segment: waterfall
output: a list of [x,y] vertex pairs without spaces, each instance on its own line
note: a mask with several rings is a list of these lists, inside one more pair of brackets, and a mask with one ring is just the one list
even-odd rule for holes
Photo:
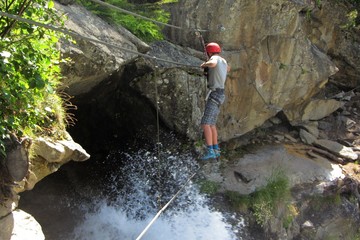
[[[95,198],[92,202],[87,203],[82,206],[85,211],[83,220],[74,228],[73,239],[84,240],[97,240],[136,239],[156,214],[158,210],[168,202],[194,172],[198,171],[200,167],[196,159],[181,146],[170,141],[171,148],[162,145],[160,149],[144,150],[144,149],[128,152],[117,150],[110,152],[105,161],[113,166],[113,171],[107,176],[108,180],[104,187],[106,194]],[[178,196],[151,226],[142,239],[171,240],[197,239],[216,240],[238,239],[235,234],[239,229],[242,221],[238,220],[238,226],[234,226],[228,223],[223,213],[212,208],[208,197],[200,192],[195,180],[191,180],[185,187]]]

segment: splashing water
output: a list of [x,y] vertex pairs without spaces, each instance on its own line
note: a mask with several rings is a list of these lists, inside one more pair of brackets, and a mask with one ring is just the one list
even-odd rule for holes
[[[161,151],[161,154],[139,149],[136,153],[126,153],[118,151],[112,152],[105,161],[112,163],[114,167],[113,172],[108,176],[109,182],[105,184],[105,196],[95,202],[82,207],[88,209],[83,220],[75,229],[72,239],[83,240],[97,240],[136,239],[157,213],[177,192],[192,174],[200,168],[191,154],[178,152],[174,153],[170,150]],[[236,239],[234,227],[227,223],[222,213],[213,209],[209,205],[207,197],[201,194],[196,184],[190,181],[176,198],[147,231],[142,239],[173,240],[195,239],[218,240]]]

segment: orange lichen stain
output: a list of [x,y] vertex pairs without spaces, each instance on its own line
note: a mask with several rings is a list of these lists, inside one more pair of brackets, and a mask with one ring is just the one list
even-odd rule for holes
[[308,148],[307,150],[306,145],[298,143],[290,143],[288,144],[284,144],[284,146],[287,151],[288,152],[293,155],[304,158],[310,158],[307,155]]

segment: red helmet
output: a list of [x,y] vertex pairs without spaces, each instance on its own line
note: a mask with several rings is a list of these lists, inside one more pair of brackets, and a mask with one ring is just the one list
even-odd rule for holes
[[221,48],[220,47],[217,43],[211,42],[212,43],[208,43],[206,46],[206,52],[209,53],[219,53],[221,52]]

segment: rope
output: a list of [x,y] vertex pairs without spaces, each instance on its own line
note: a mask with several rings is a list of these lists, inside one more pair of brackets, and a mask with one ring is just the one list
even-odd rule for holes
[[[183,30],[184,28],[175,25],[169,24],[152,19],[138,14],[121,8],[105,2],[98,0],[88,0],[93,2],[107,7],[112,8],[119,11],[127,14],[132,15],[139,18],[153,22],[153,23],[169,27]],[[192,28],[188,28],[189,31],[206,32],[210,30],[198,29]]]
[[[0,16],[7,17],[18,21],[41,27],[55,31],[64,33],[65,34],[74,37],[101,44],[118,49],[147,58],[160,61],[188,67],[194,67],[198,68],[199,66],[184,64],[172,61],[159,58],[146,54],[141,53],[130,49],[125,48],[109,43],[99,40],[91,38],[57,27],[46,24],[41,23],[28,19],[23,18],[16,15],[11,14],[0,11]],[[160,215],[172,202],[180,193],[191,180],[198,172],[198,170],[191,175],[178,191],[159,211],[147,226],[135,240],[140,240]],[[159,129],[158,96],[156,78],[155,76],[155,84],[156,90],[155,88],[156,99],[157,135],[157,146],[159,161],[160,159],[160,134]],[[117,7],[111,5],[97,0],[90,0],[96,2],[100,4],[107,5],[117,8]],[[182,28],[171,25],[162,23],[167,26],[174,27],[181,29]],[[206,30],[195,30],[198,31],[208,31]],[[128,11],[121,9],[123,11],[129,12]]]
[[146,227],[140,234],[136,239],[136,240],[140,240],[148,230],[151,226],[157,219],[160,215],[171,203],[179,194],[191,180],[197,173],[196,171],[195,173],[193,173],[183,185],[178,191],[168,202],[155,216]]
[[158,74],[157,65],[156,67],[154,76],[155,86],[155,91],[156,99],[155,97],[156,105],[156,113],[157,129],[157,143],[160,143],[160,132],[159,128],[160,130],[159,117],[159,99],[158,95],[157,78],[157,72]]
[[[139,235],[136,239],[136,240],[140,240],[146,233],[159,217],[176,198],[180,193],[199,171],[201,167],[193,173],[182,186],[170,200],[162,207]],[[159,128],[160,130],[159,121],[159,112],[158,95],[157,76],[157,72],[155,72],[153,78],[155,82],[155,93],[156,99],[155,97],[156,105],[156,111],[157,131],[157,143],[158,157],[161,165],[160,146],[160,135]],[[161,205],[161,195],[159,195],[158,199],[158,203],[160,207]],[[161,168],[159,166],[158,171],[158,177],[160,180],[160,170]]]
[[[210,60],[209,59],[209,56],[207,52],[204,40],[202,35],[200,31],[198,31],[197,33],[196,31],[196,36],[198,37],[203,48],[204,58],[205,56],[206,61]],[[208,89],[207,91],[208,72],[208,67],[207,69],[203,69],[204,76],[205,80],[205,84],[206,83],[204,87],[204,98],[206,101],[207,93]]]
[[74,32],[47,24],[45,24],[28,19],[20,17],[19,16],[0,11],[0,16],[8,17],[9,18],[22,22],[41,27],[55,31],[60,32],[73,37],[78,38],[97,43],[102,44],[106,46],[122,50],[123,51],[127,52],[147,58],[155,60],[169,63],[186,67],[198,68],[200,66],[186,64],[173,61],[159,58],[152,56],[148,54],[144,54],[136,51],[116,45],[99,40],[84,36]]
[[[160,155],[161,149],[160,150],[161,145],[160,140],[160,132],[159,113],[159,105],[158,88],[157,84],[158,70],[156,66],[153,78],[155,84],[155,88],[156,114],[157,137],[156,148],[157,153],[159,162],[158,168],[158,172],[157,176],[159,183],[159,188],[162,189],[162,185],[160,180],[161,178],[161,172],[160,172],[162,165],[162,159]],[[158,206],[162,206],[162,202],[161,198],[162,196],[160,192],[157,200]]]

